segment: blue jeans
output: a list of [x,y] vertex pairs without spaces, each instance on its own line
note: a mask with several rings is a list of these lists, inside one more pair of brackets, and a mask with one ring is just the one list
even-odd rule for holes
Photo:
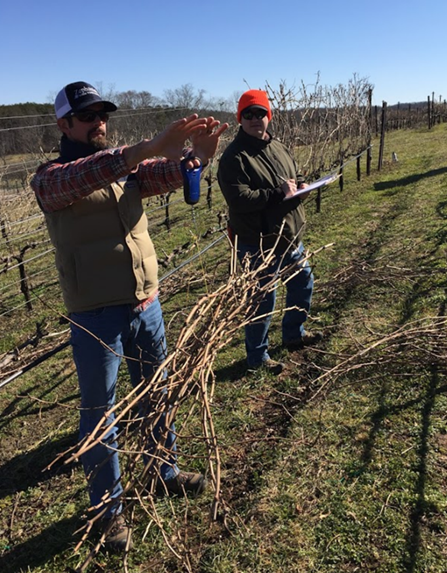
[[[304,248],[301,242],[297,249],[286,254],[282,260],[278,255],[275,261],[261,277],[259,283],[260,288],[270,281],[272,276],[284,267],[294,264],[294,270],[301,267],[301,271],[286,283],[286,308],[291,308],[285,312],[282,322],[282,339],[285,344],[298,340],[305,334],[304,323],[310,310],[314,282],[314,278],[308,261],[300,262],[303,256]],[[276,301],[276,288],[265,295],[256,311],[255,316],[268,315],[263,318],[250,324],[245,327],[245,342],[248,367],[257,367],[270,358],[268,351],[268,332]],[[255,245],[238,244],[238,258],[242,261],[245,255],[250,255],[250,267],[253,269],[258,267],[262,261],[260,257],[259,247]]]
[[[108,306],[89,311],[71,314],[70,318],[102,341],[115,352],[112,352],[87,332],[73,324],[71,326],[71,340],[81,396],[80,427],[80,440],[92,432],[106,411],[115,404],[116,386],[119,367],[123,356],[125,356],[132,385],[137,386],[143,378],[150,378],[166,357],[167,352],[163,317],[159,301],[157,297],[148,307],[142,310],[129,305]],[[114,499],[122,493],[118,455],[116,451],[117,445],[117,428],[114,423],[115,415],[109,417],[110,430],[101,443],[82,455],[82,462],[89,485],[89,493],[92,506],[98,505],[107,491]],[[160,472],[162,479],[171,479],[178,474],[175,452],[175,428],[171,426],[165,445],[172,453],[161,465]],[[120,508],[110,504],[106,514],[108,517]],[[163,418],[158,427],[164,428]],[[132,357],[138,360],[127,360]]]

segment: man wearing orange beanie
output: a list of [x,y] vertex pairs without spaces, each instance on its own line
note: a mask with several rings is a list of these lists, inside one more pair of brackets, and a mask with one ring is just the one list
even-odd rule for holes
[[[294,265],[302,270],[286,283],[286,310],[282,323],[282,338],[284,346],[291,350],[299,349],[316,341],[321,335],[305,333],[304,324],[310,309],[313,287],[313,274],[307,261],[303,262],[304,247],[301,241],[306,223],[302,200],[306,195],[294,196],[298,190],[306,187],[295,161],[285,146],[273,137],[267,130],[272,114],[267,92],[260,90],[250,90],[242,94],[238,103],[237,119],[241,126],[235,138],[226,149],[219,162],[218,181],[229,208],[229,222],[231,233],[238,236],[238,256],[241,261],[247,254],[253,269],[261,263],[263,252],[275,246],[275,261],[260,281],[260,287],[267,283],[280,267]],[[268,352],[268,333],[276,298],[276,290],[266,294],[254,315],[261,317],[245,327],[245,340],[248,367],[251,371],[261,367],[276,375],[283,370],[284,365],[271,359]],[[284,220],[284,227],[279,239],[280,229]]]

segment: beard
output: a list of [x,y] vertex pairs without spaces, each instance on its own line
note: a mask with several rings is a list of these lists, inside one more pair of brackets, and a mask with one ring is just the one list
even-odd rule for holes
[[[102,150],[106,149],[109,147],[109,143],[106,137],[105,131],[101,133],[103,134],[101,135],[92,136],[89,132],[88,136],[89,142],[95,149]],[[94,129],[96,130],[92,130],[92,133],[94,133],[98,130]]]

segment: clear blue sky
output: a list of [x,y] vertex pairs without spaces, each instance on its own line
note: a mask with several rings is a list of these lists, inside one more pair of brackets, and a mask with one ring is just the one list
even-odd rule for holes
[[88,2],[65,2],[61,0],[0,0],[0,60],[1,64],[0,105],[27,102],[52,102],[57,91],[67,83],[82,80],[117,91],[144,90],[161,97],[165,89],[174,89],[188,83],[206,91],[206,96],[226,99],[249,88],[264,88],[267,81],[275,90],[283,79],[288,85],[313,84],[318,73],[323,85],[345,84],[355,75],[368,79],[374,86],[373,104],[426,100],[432,92],[447,99],[447,46],[444,29],[447,18],[447,0],[433,0],[428,4],[418,0],[310,0],[221,0],[193,1],[115,0]]

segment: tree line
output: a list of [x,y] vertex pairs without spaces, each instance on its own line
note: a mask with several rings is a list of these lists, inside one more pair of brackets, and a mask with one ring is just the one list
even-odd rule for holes
[[[149,137],[164,128],[167,123],[190,112],[211,113],[226,121],[235,111],[235,100],[206,99],[204,90],[197,90],[190,84],[185,84],[176,89],[166,90],[162,98],[154,96],[148,91],[129,90],[122,92],[116,92],[111,89],[103,90],[99,85],[99,90],[104,98],[116,103],[119,109],[111,118],[110,122],[112,138],[118,143],[130,143],[143,137]],[[52,103],[43,104],[28,102],[9,105],[0,105],[0,158],[10,155],[49,153],[58,149],[60,133],[55,124],[54,108]]]
[[[357,155],[370,146],[372,137],[377,136],[382,122],[382,109],[372,105],[373,86],[367,79],[354,75],[347,83],[330,86],[322,84],[318,74],[314,83],[289,86],[284,81],[274,88],[268,82],[261,88],[267,91],[272,105],[273,115],[271,130],[296,156],[301,169],[308,178],[313,179],[340,166],[350,157]],[[98,86],[104,98],[117,103],[118,111],[111,115],[108,132],[111,144],[115,146],[134,143],[144,138],[151,138],[172,121],[193,112],[205,115],[212,115],[222,122],[228,121],[231,127],[224,135],[222,147],[226,146],[239,128],[234,117],[240,92],[227,99],[207,98],[205,91],[186,83],[175,90],[166,90],[161,99],[146,91],[129,90],[120,92]],[[0,106],[0,169],[0,178],[9,190],[12,182],[25,181],[34,166],[10,167],[11,156],[24,155],[28,160],[33,156],[36,165],[58,151],[60,133],[56,126],[53,105],[29,103]],[[401,104],[388,107],[385,129],[410,128],[426,126],[429,113],[433,121],[446,121],[446,103],[435,101],[434,96],[429,103]]]

